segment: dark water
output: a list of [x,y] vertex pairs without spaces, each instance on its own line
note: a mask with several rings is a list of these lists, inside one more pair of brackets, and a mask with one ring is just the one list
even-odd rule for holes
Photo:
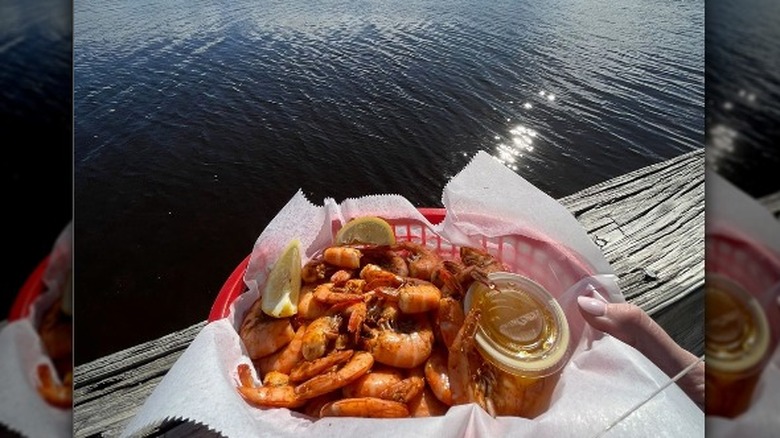
[[247,254],[267,223],[299,188],[314,202],[379,193],[399,193],[418,206],[439,206],[442,187],[479,149],[489,152],[553,197],[560,197],[615,176],[704,146],[704,2],[651,0],[518,2],[252,1],[122,1],[114,2],[76,1],[74,15],[75,254],[77,364],[202,321],[227,275]]
[[0,132],[5,153],[0,161],[0,185],[3,191],[3,221],[6,232],[3,238],[4,261],[0,283],[0,320],[5,319],[19,289],[34,268],[51,250],[57,237],[72,218],[73,174],[72,128],[72,7],[68,0],[3,0],[0,4]]
[[706,139],[708,164],[741,189],[753,197],[759,197],[780,191],[780,25],[780,3],[773,0],[714,0],[707,2],[706,44],[707,48],[706,93]]

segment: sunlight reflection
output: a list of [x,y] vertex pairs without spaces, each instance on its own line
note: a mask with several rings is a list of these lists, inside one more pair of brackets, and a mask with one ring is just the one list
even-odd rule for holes
[[740,89],[738,93],[739,97],[751,103],[754,103],[756,99],[756,95],[754,92],[750,92],[744,89]]
[[510,129],[508,140],[497,144],[495,154],[497,159],[510,169],[517,170],[517,162],[525,153],[534,151],[533,143],[538,134],[535,130],[522,125],[518,125]]
[[545,91],[546,90],[540,90],[539,92],[539,96],[540,96],[547,99],[549,101],[553,101],[557,98],[556,97],[553,93]]
[[709,150],[706,155],[706,159],[715,171],[718,169],[720,160],[729,156],[735,151],[735,141],[739,133],[735,129],[719,124],[710,129],[709,133],[710,140],[708,144]]

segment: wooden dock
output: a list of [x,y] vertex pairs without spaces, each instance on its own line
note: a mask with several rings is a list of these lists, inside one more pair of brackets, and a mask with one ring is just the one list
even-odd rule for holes
[[[661,163],[644,168],[591,187],[559,200],[571,211],[603,251],[619,277],[619,282],[627,300],[640,306],[655,318],[680,344],[698,356],[703,353],[703,346],[704,214],[704,150],[700,149]],[[116,436],[137,411],[158,383],[205,324],[204,321],[155,340],[133,347],[76,367],[74,378],[75,386],[74,437]],[[154,434],[169,436],[216,435],[202,427],[177,420],[161,426]],[[780,193],[772,201],[776,212],[780,212]]]

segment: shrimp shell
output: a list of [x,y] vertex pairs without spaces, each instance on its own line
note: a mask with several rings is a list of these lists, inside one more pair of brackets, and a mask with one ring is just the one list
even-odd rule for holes
[[463,325],[449,350],[448,363],[448,372],[453,400],[453,404],[462,404],[477,401],[485,409],[484,396],[478,381],[479,370],[484,362],[476,348],[474,337],[481,314],[478,306],[474,306],[467,314]]
[[486,274],[499,271],[506,271],[507,269],[505,265],[496,258],[483,249],[474,247],[469,247],[463,246],[459,250],[461,261],[467,266],[473,266],[484,272]]
[[352,269],[356,269],[360,267],[360,260],[362,253],[357,248],[338,246],[326,248],[323,253],[323,257],[326,262],[341,268]]
[[275,407],[294,408],[302,406],[306,401],[299,398],[296,394],[294,388],[290,384],[283,383],[286,379],[278,379],[275,377],[271,379],[275,381],[276,385],[269,385],[257,386],[251,375],[251,370],[247,364],[239,364],[237,369],[239,377],[240,384],[237,389],[241,396],[248,402],[261,407]]
[[403,403],[407,403],[420,394],[425,386],[425,380],[421,377],[417,376],[413,376],[402,380],[388,387],[380,393],[379,397],[383,399],[396,401]]
[[400,310],[407,314],[422,313],[438,309],[441,298],[441,291],[434,284],[424,280],[409,278],[399,287],[395,289],[386,287],[378,288],[377,292],[386,298],[396,301]]
[[61,384],[58,384],[55,379],[54,370],[47,364],[39,364],[36,369],[39,383],[36,389],[46,402],[53,406],[63,409],[71,409],[73,406],[73,396],[72,373],[68,373]]
[[377,363],[370,371],[342,389],[342,392],[345,398],[368,397],[378,397],[384,390],[401,381],[403,377],[402,371],[400,369]]
[[332,401],[339,400],[341,395],[338,392],[334,391],[309,399],[300,411],[304,414],[316,418],[320,418],[321,416],[320,412],[323,406]]
[[308,320],[313,320],[327,314],[330,305],[322,302],[314,298],[314,291],[316,286],[310,284],[302,285],[297,308],[298,310],[297,317]]
[[361,301],[363,298],[359,293],[345,290],[341,291],[336,288],[333,283],[324,283],[319,285],[314,289],[313,296],[315,300],[325,304],[337,304],[345,302],[354,302]]
[[404,281],[404,278],[392,272],[383,269],[379,266],[374,264],[367,264],[360,270],[360,278],[364,279],[366,283],[365,289],[369,291],[381,287],[398,287],[402,285]]
[[400,368],[414,368],[425,362],[430,355],[433,347],[434,338],[431,324],[424,315],[412,315],[411,320],[413,324],[413,332],[400,332],[388,329],[368,329],[368,337],[363,339],[363,346],[365,350],[371,353],[377,362]]
[[244,343],[250,358],[254,360],[272,354],[288,344],[294,338],[295,334],[290,318],[283,318],[279,319],[271,317],[262,312],[261,305],[261,300],[259,297],[254,303],[245,317],[239,331],[240,337]]
[[303,359],[302,351],[302,346],[303,334],[305,333],[306,325],[300,325],[292,341],[280,350],[267,356],[261,358],[255,361],[256,366],[262,375],[274,370],[289,374],[293,367]]
[[436,323],[438,327],[442,342],[444,343],[445,347],[450,348],[463,324],[465,317],[463,309],[463,304],[459,301],[451,297],[443,297],[440,301],[436,316]]
[[407,241],[396,244],[395,249],[406,250],[409,254],[407,259],[409,270],[409,276],[412,277],[429,281],[431,280],[433,274],[441,264],[443,260],[439,254],[433,249],[427,247],[421,244],[409,241]]
[[337,315],[332,316],[328,315],[317,318],[307,326],[303,335],[302,342],[302,355],[307,360],[313,360],[317,358],[322,357],[325,353],[329,340],[334,339],[338,334],[339,326],[341,322],[341,317]]
[[297,364],[291,371],[289,377],[292,382],[297,383],[307,380],[321,373],[335,365],[341,364],[349,360],[353,356],[354,350],[344,350],[342,351],[336,351],[326,356],[310,361],[304,361]]
[[374,360],[370,353],[358,350],[344,366],[337,370],[316,376],[295,387],[295,394],[299,397],[305,399],[309,399],[341,388],[353,382],[368,372],[374,363]]
[[445,352],[437,348],[426,361],[425,370],[425,377],[427,382],[435,397],[440,401],[448,406],[453,405],[453,398],[450,383],[448,365],[448,358]]
[[425,386],[420,394],[409,402],[408,405],[411,417],[422,417],[439,416],[444,415],[448,411],[449,407],[443,403],[437,398],[429,387]]
[[322,417],[334,416],[347,417],[393,418],[401,418],[409,416],[409,411],[406,405],[402,403],[373,397],[363,397],[361,398],[348,398],[331,402],[323,406],[320,412]]

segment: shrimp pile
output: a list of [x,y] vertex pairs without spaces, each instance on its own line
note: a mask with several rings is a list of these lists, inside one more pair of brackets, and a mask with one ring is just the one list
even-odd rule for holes
[[459,260],[444,260],[436,251],[410,241],[387,246],[367,245],[330,246],[303,267],[297,314],[286,318],[273,318],[262,313],[259,298],[244,317],[239,333],[254,367],[244,363],[237,367],[238,391],[247,402],[258,407],[284,407],[316,418],[337,416],[393,418],[445,415],[450,406],[474,402],[493,415],[520,415],[525,407],[521,382],[496,371],[476,350],[474,338],[480,314],[475,305],[468,313],[464,312],[463,298],[470,284],[490,272],[507,270],[503,264],[479,248],[460,247]]

